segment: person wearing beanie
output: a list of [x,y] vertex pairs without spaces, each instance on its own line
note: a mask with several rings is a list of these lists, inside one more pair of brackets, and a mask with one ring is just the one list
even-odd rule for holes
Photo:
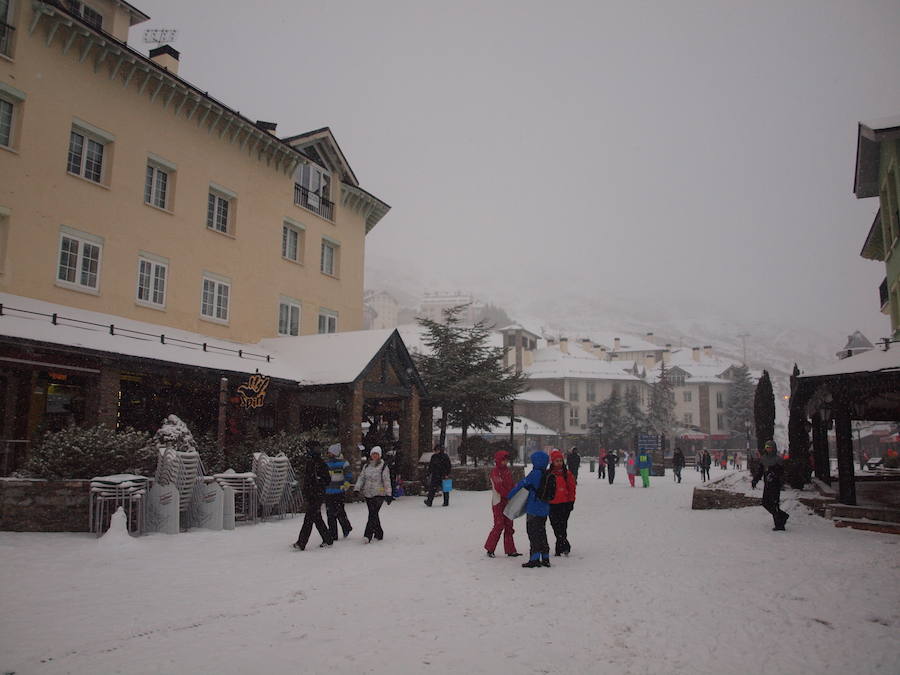
[[338,523],[340,523],[344,539],[348,537],[352,528],[346,513],[344,494],[351,487],[353,478],[349,463],[343,458],[341,444],[336,443],[329,446],[326,462],[330,477],[330,484],[326,487],[324,498],[328,530],[332,540],[336,541],[338,537]]
[[574,507],[576,491],[576,478],[573,472],[567,468],[562,452],[555,448],[550,454],[550,473],[555,479],[555,495],[550,501],[549,520],[556,539],[555,548],[555,556],[568,555],[572,549],[567,537],[567,526],[569,517]]
[[760,479],[764,482],[762,501],[762,506],[773,515],[774,531],[784,531],[786,522],[789,518],[789,514],[780,509],[780,494],[784,472],[783,462],[782,458],[778,456],[777,447],[774,441],[770,440],[765,443],[763,452],[753,474],[751,485],[754,490]]
[[380,520],[379,511],[385,502],[390,505],[392,501],[392,489],[390,477],[386,463],[381,459],[382,451],[380,446],[374,446],[369,452],[369,461],[361,468],[359,477],[354,489],[365,498],[368,510],[368,518],[365,529],[364,534],[367,543],[371,543],[372,539],[382,540],[384,535]]
[[322,516],[321,509],[324,497],[325,488],[330,482],[330,476],[327,468],[321,457],[320,450],[317,445],[310,445],[307,450],[301,487],[301,492],[305,505],[304,519],[297,540],[293,545],[298,550],[305,550],[314,525],[322,539],[321,548],[333,545],[333,539],[329,533]]
[[[450,460],[442,445],[436,445],[433,453],[429,462],[430,484],[429,490],[425,502],[426,506],[431,507],[436,491],[442,488],[443,480],[450,477],[452,469]],[[443,491],[443,507],[449,506],[449,491]]]
[[515,547],[513,521],[505,516],[503,512],[508,502],[506,496],[512,489],[514,484],[508,464],[509,452],[502,450],[495,453],[495,466],[490,475],[492,490],[493,527],[488,536],[484,546],[488,557],[496,557],[494,552],[502,533],[505,554],[510,557],[520,556]]
[[540,451],[535,451],[530,458],[534,469],[513,487],[507,496],[510,500],[520,489],[527,489],[529,493],[526,503],[526,530],[528,535],[530,547],[530,559],[521,566],[528,568],[541,567],[550,567],[549,554],[549,547],[546,531],[546,523],[550,508],[547,502],[539,498],[538,494],[544,474],[547,470],[549,459],[547,453]]

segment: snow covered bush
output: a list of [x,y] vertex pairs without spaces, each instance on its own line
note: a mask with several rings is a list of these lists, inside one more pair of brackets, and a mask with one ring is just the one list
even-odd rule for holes
[[143,475],[152,475],[156,464],[156,455],[147,445],[149,434],[129,428],[118,431],[101,424],[90,428],[71,427],[57,432],[49,432],[31,452],[23,472],[35,477],[51,479],[86,478],[119,473],[133,473]]

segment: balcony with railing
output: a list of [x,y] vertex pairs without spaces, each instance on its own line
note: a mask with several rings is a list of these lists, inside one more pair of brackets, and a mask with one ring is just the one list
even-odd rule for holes
[[879,286],[879,291],[880,307],[883,313],[885,311],[889,301],[889,295],[886,277]]
[[11,52],[14,27],[0,20],[0,54],[9,57],[11,56]]
[[295,183],[294,192],[294,203],[305,208],[330,221],[334,221],[334,203],[316,193],[309,190],[299,184]]

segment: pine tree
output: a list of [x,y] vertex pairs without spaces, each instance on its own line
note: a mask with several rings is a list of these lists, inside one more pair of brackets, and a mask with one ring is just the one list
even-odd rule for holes
[[609,397],[589,409],[588,415],[589,433],[601,443],[605,448],[616,448],[621,447],[624,436],[624,418],[622,402],[618,389],[615,385]]
[[674,416],[675,400],[674,391],[664,363],[661,363],[659,376],[656,382],[651,385],[651,389],[648,418],[649,427],[657,434],[669,436],[674,425]]
[[[741,431],[746,429],[746,425],[752,421],[754,396],[754,386],[750,377],[749,369],[745,364],[731,369],[731,380],[725,412],[728,428],[734,431]],[[758,444],[770,439],[761,439],[757,436]]]
[[755,427],[758,444],[762,444],[767,440],[772,440],[774,436],[775,416],[774,394],[769,374],[765,369],[756,386],[754,397],[754,415]]
[[622,418],[623,435],[630,447],[639,434],[646,433],[649,425],[647,416],[641,408],[639,394],[637,386],[631,385],[626,389],[624,398]]

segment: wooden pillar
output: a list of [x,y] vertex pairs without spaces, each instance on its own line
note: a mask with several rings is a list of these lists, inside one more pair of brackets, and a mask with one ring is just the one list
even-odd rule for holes
[[851,419],[849,408],[846,404],[838,403],[834,413],[835,419],[835,428],[838,469],[839,493],[839,502],[848,505],[856,505],[855,478],[853,455]]
[[359,380],[341,393],[339,411],[339,432],[343,455],[351,465],[356,473],[360,465],[360,453],[358,447],[362,437],[361,428],[364,400],[363,381]]
[[285,393],[283,404],[286,408],[286,429],[289,433],[296,434],[300,434],[300,396],[295,392]]
[[401,456],[400,460],[401,474],[408,478],[413,478],[418,457],[420,425],[420,401],[418,392],[414,387],[410,397],[403,402],[401,416],[399,421],[400,433],[400,450]]
[[813,453],[816,477],[829,484],[831,483],[831,478],[827,431],[827,425],[820,413],[815,413],[812,419],[812,435]]
[[120,378],[121,374],[119,368],[103,365],[101,369],[97,392],[96,420],[98,424],[104,424],[112,429],[116,429],[118,420],[118,410],[120,387]]
[[217,427],[217,446],[220,452],[224,452],[225,444],[227,408],[228,398],[228,378],[221,377],[219,384]]
[[433,406],[429,404],[424,404],[420,399],[419,430],[418,445],[417,452],[414,463],[417,465],[419,456],[432,450],[432,445],[434,428],[433,423]]

